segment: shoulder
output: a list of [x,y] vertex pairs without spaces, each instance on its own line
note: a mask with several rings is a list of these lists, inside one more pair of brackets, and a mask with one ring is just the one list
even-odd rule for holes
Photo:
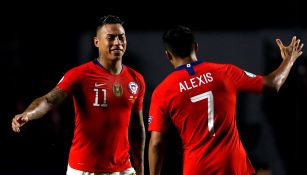
[[155,87],[154,92],[154,93],[158,93],[160,94],[169,90],[170,89],[174,88],[174,85],[177,84],[177,80],[178,76],[176,74],[177,73],[173,72],[168,75]]
[[211,68],[216,69],[227,69],[228,66],[232,64],[219,63],[211,62],[202,62],[204,63],[200,64],[202,66]]
[[76,81],[83,77],[85,76],[83,76],[87,69],[88,71],[91,63],[92,62],[88,62],[74,67],[73,67],[67,71],[66,72],[63,77],[66,77],[66,79],[70,79],[72,81]]
[[124,65],[125,66],[127,71],[131,76],[135,77],[144,81],[143,75],[137,71],[132,68],[128,66]]
[[220,63],[208,62],[204,62],[204,63],[200,65],[207,68],[205,69],[213,70],[218,73],[231,73],[232,71],[240,69],[241,68],[239,68],[233,64],[227,63]]

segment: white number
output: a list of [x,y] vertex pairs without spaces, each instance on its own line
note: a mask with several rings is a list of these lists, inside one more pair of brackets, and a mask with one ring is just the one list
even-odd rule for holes
[[94,87],[95,95],[95,103],[94,101],[93,106],[96,106],[107,107],[106,98],[106,89],[101,89],[103,93],[103,104],[99,104],[98,101],[99,97],[98,99],[99,93],[99,89],[95,88]]
[[213,95],[212,91],[209,91],[192,97],[190,98],[191,100],[191,102],[195,103],[202,100],[207,99],[208,99],[208,127],[209,131],[213,137],[214,135],[215,137],[214,126],[214,102]]

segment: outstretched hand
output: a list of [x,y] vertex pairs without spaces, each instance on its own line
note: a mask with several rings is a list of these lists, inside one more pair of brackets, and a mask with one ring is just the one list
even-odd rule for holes
[[300,39],[297,39],[297,38],[295,35],[292,39],[291,43],[288,46],[284,46],[281,40],[280,39],[276,39],[276,42],[280,49],[281,55],[283,60],[287,60],[295,62],[296,59],[301,55],[303,54],[302,49],[304,45],[303,43],[300,43]]
[[30,120],[29,119],[27,115],[27,113],[21,113],[23,114],[19,114],[15,116],[12,120],[12,128],[14,132],[20,132],[20,128],[26,123]]

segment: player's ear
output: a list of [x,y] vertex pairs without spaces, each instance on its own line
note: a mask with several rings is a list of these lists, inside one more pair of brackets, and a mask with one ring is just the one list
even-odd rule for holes
[[173,56],[172,55],[169,51],[165,50],[165,54],[168,60],[171,61]]
[[199,43],[195,42],[194,41],[193,48],[196,54],[198,51],[198,44]]
[[99,47],[99,39],[96,37],[94,37],[93,40],[95,46],[98,47]]

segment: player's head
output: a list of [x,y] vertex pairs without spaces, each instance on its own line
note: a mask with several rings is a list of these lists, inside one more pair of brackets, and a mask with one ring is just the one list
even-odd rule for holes
[[96,36],[97,34],[102,27],[107,24],[118,24],[123,25],[123,21],[117,16],[111,15],[107,15],[102,17],[98,20],[98,24],[96,30]]
[[119,17],[111,15],[109,15],[101,18],[100,19],[97,28],[96,32],[96,36],[94,38],[94,42],[95,46],[99,49],[99,54],[101,58],[106,59],[112,61],[121,60],[122,57],[126,49],[126,44],[127,44],[126,40],[125,31],[122,25],[123,23],[121,19]]
[[176,25],[167,30],[163,35],[162,39],[165,47],[166,51],[170,52],[175,56],[180,58],[184,58],[190,56],[194,50],[196,45],[194,35],[191,30],[187,27],[179,25]]

